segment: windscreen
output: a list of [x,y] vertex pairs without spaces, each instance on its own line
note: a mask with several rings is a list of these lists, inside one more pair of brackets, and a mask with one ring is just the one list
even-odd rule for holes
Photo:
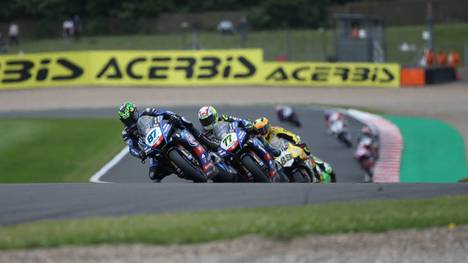
[[143,116],[139,118],[137,122],[137,126],[139,134],[142,136],[146,135],[146,134],[150,129],[154,127],[155,122],[156,118],[149,116]]
[[233,127],[231,127],[230,123],[222,121],[215,126],[214,130],[214,134],[216,138],[220,140],[227,134],[231,132],[232,129],[233,131]]

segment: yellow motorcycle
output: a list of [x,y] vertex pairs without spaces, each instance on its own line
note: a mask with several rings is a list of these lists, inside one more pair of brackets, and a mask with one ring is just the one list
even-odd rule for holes
[[272,147],[280,150],[281,154],[277,157],[275,157],[275,161],[281,166],[282,170],[289,180],[291,182],[303,183],[314,182],[318,180],[314,172],[315,164],[314,160],[307,155],[301,147],[296,146],[284,139],[280,138],[275,138],[271,143]]
[[274,138],[271,143],[271,146],[281,150],[281,155],[275,158],[275,161],[279,164],[282,169],[282,171],[288,178],[290,182],[298,182],[307,183],[311,182],[316,183],[331,183],[336,182],[335,175],[330,166],[326,163],[314,157],[309,156],[301,147],[297,146],[282,138]]

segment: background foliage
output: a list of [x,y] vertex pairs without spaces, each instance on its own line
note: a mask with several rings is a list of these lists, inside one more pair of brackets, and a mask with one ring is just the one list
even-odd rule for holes
[[137,20],[143,17],[156,17],[162,13],[197,13],[209,11],[244,11],[249,17],[253,27],[260,28],[297,27],[302,28],[319,26],[325,22],[326,8],[334,4],[342,4],[356,0],[270,0],[150,0],[142,0],[138,1],[128,0],[3,0],[0,9],[0,21],[9,21],[17,19],[34,19],[53,20],[62,19],[77,14],[90,21],[105,18],[115,18],[133,20]]

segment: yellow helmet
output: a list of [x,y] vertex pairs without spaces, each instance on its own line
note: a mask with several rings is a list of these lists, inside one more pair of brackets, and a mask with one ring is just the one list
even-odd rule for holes
[[256,119],[253,124],[255,128],[260,134],[264,136],[268,136],[271,130],[271,126],[269,121],[268,118],[264,117],[263,117]]

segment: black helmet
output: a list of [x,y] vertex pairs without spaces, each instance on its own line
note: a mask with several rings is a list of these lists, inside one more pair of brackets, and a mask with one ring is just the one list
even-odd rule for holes
[[130,102],[126,102],[121,105],[119,109],[118,114],[120,119],[124,125],[128,127],[133,125],[136,124],[137,120],[138,120],[139,116],[138,110],[135,104]]

